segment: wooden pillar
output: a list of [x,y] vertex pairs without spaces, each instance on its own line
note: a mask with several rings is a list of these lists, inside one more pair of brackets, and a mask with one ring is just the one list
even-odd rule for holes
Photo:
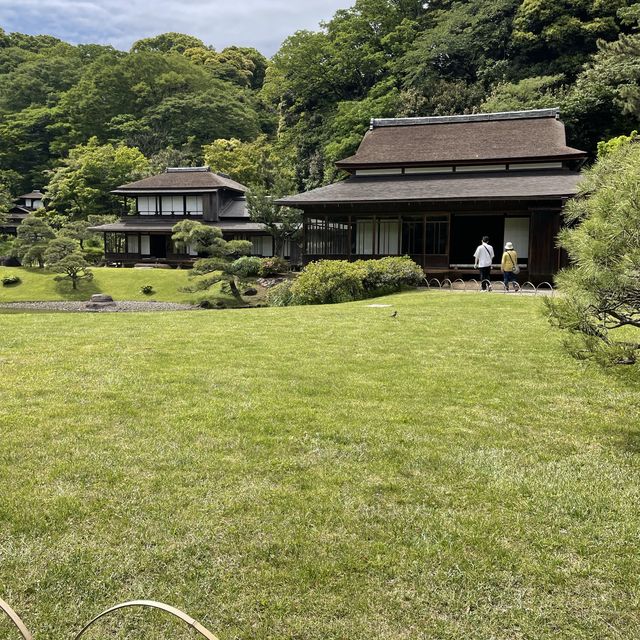
[[305,264],[305,259],[308,254],[307,237],[308,237],[307,230],[307,221],[308,219],[306,214],[303,214],[302,235],[301,241],[302,249],[302,263]]
[[423,269],[426,269],[427,263],[427,254],[426,250],[427,236],[427,215],[423,213],[423,226],[422,249],[422,265]]
[[328,232],[328,215],[324,215],[324,221],[323,244],[323,257],[326,257],[328,254],[327,247],[328,249],[329,230]]
[[377,252],[377,235],[378,237],[377,230],[377,220],[376,216],[373,216],[372,233],[372,257],[376,258]]
[[348,217],[348,244],[347,251],[348,259],[351,260],[352,256],[352,217],[350,214]]

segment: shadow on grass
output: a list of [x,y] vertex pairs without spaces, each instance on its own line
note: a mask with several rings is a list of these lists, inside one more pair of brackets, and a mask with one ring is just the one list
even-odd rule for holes
[[64,300],[73,301],[88,301],[92,294],[101,293],[101,290],[95,281],[96,280],[80,280],[77,284],[77,289],[72,289],[72,281],[66,278],[61,280],[55,281],[55,290]]

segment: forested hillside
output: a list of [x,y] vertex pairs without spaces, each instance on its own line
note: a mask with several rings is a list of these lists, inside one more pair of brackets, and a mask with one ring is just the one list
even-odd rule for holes
[[437,115],[560,105],[572,145],[594,151],[597,141],[638,128],[640,117],[640,7],[627,0],[430,0],[357,0],[353,7],[342,10],[315,32],[301,31],[290,36],[270,62],[253,48],[231,47],[218,52],[193,36],[171,33],[137,41],[128,53],[97,45],[70,45],[52,37],[0,32],[0,179],[5,198],[31,188],[50,188],[49,210],[78,218],[108,212],[113,203],[103,192],[124,180],[175,165],[208,163],[247,184],[279,191],[309,188],[338,178],[332,162],[354,151],[371,117]]

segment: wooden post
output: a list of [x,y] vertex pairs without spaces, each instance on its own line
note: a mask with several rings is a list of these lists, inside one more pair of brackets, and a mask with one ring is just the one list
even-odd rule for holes
[[422,265],[425,270],[427,265],[427,259],[426,257],[427,253],[426,249],[427,235],[427,215],[423,213],[423,227],[422,250]]
[[325,214],[324,221],[323,247],[323,257],[326,257],[328,254],[327,248],[328,249],[329,234],[328,223],[328,215]]
[[348,217],[348,253],[347,253],[349,262],[352,258],[352,217],[350,214]]
[[373,216],[372,233],[372,257],[376,258],[377,252],[377,220],[376,216]]

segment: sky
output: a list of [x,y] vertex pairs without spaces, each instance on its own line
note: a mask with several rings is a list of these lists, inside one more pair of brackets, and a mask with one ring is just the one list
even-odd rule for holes
[[176,31],[194,35],[218,50],[230,45],[255,47],[266,56],[272,56],[286,37],[301,29],[317,29],[320,21],[330,19],[337,9],[350,7],[354,0],[95,0],[0,0],[0,26],[7,32],[16,31],[29,34],[49,34],[71,43],[86,43],[109,44],[119,49],[128,50],[134,41],[169,31]]

